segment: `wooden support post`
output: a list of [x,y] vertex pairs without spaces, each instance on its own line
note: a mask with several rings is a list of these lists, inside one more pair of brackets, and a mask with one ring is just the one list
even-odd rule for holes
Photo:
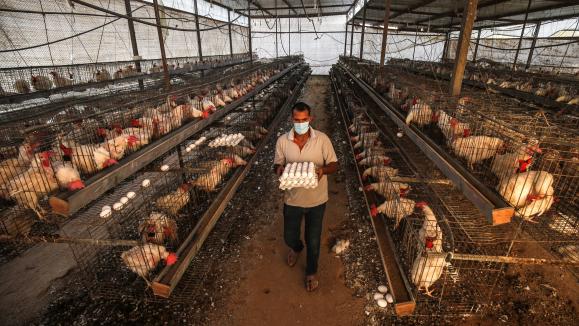
[[154,9],[158,35],[161,54],[162,64],[164,72],[164,80],[165,88],[167,91],[170,87],[170,79],[167,62],[164,43],[159,10],[158,0],[153,0]]
[[382,41],[382,43],[380,61],[380,65],[384,65],[385,61],[385,57],[387,45],[387,40],[388,30],[390,11],[391,0],[385,0],[384,24],[383,30]]
[[526,27],[528,15],[528,12],[530,8],[532,0],[528,0],[528,4],[526,9],[522,28],[517,48],[515,54],[515,56],[512,67],[513,71],[516,68],[518,57],[522,43],[523,38]]
[[362,59],[363,59],[364,41],[365,28],[366,18],[366,10],[367,4],[365,4],[363,10],[363,14],[362,29],[360,47],[360,51],[359,58]]
[[350,47],[349,56],[352,57],[353,47],[353,39],[355,26],[354,25],[354,18],[352,18],[352,28],[350,38]]
[[291,18],[288,18],[288,56],[291,56]]
[[250,3],[249,0],[247,4],[248,6],[248,34],[249,48],[250,62],[253,62],[252,43],[251,23],[251,12]]
[[[134,63],[135,61],[135,67],[138,74],[142,72],[141,68],[140,59],[138,48],[133,21],[131,19],[127,19],[132,48]],[[130,0],[125,0],[125,4],[126,14],[128,17],[132,17],[132,10]],[[140,90],[144,90],[143,78],[138,80]]]
[[525,70],[529,69],[529,68],[531,64],[534,51],[539,32],[540,30],[541,22],[538,22],[535,27],[533,38],[531,46],[525,67]]
[[480,41],[481,31],[483,29],[478,29],[477,37],[475,45],[474,54],[473,52],[472,62],[476,62],[476,61],[478,50],[479,45]]
[[348,25],[349,25],[347,21],[346,24],[345,34],[344,45],[344,51],[343,55],[346,56],[347,47],[348,33]]
[[233,57],[233,51],[232,34],[232,28],[231,15],[231,10],[228,9],[228,25],[229,41],[230,53],[230,57]]
[[465,0],[462,23],[461,24],[461,29],[458,41],[454,62],[453,72],[451,81],[450,94],[452,96],[458,96],[461,90],[464,74],[471,35],[477,9],[478,0]]

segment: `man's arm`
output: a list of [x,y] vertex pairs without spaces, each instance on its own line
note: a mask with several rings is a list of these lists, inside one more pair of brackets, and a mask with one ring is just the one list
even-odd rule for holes
[[318,179],[322,179],[320,178],[325,174],[327,175],[332,174],[336,172],[338,168],[338,163],[336,162],[331,162],[326,165],[318,168],[317,175],[318,173]]
[[284,170],[285,156],[282,148],[280,139],[278,138],[276,145],[274,160],[273,171],[279,176],[281,176]]
[[322,152],[324,159],[323,161],[327,163],[323,166],[318,168],[317,172],[319,180],[324,174],[332,174],[336,172],[338,168],[337,157],[330,139],[328,137],[324,137],[324,141],[322,145]]

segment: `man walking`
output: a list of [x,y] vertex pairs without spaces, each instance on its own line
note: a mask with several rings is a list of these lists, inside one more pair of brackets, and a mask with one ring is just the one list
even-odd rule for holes
[[307,291],[314,291],[318,286],[317,270],[320,251],[320,241],[322,230],[322,222],[328,196],[328,183],[326,175],[337,171],[337,158],[331,142],[328,136],[321,132],[312,128],[309,124],[311,120],[311,109],[309,105],[303,102],[297,102],[292,109],[293,128],[287,133],[279,137],[277,141],[274,162],[274,168],[279,177],[282,173],[286,164],[296,162],[313,162],[316,166],[316,171],[319,181],[317,187],[312,189],[301,188],[294,188],[285,191],[284,206],[284,241],[290,249],[287,258],[287,263],[291,268],[296,264],[298,257],[304,246],[301,240],[301,221],[305,215],[305,236],[307,259],[305,285]]

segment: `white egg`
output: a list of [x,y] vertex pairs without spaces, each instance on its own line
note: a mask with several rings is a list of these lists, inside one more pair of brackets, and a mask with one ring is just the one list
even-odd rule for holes
[[109,211],[111,210],[111,207],[107,205],[104,205],[101,210],[102,211],[110,210]]
[[402,138],[404,134],[402,133],[404,132],[400,131],[398,132],[397,133],[397,137]]
[[126,196],[128,199],[132,199],[135,198],[136,194],[137,193],[130,191],[132,192],[128,192],[126,195]]
[[392,295],[389,292],[387,295],[386,293],[385,300],[389,303],[393,303],[394,300]]
[[384,299],[380,299],[376,301],[378,305],[379,306],[383,308],[385,308],[387,306],[388,302]]
[[375,293],[373,296],[374,300],[377,300],[385,298],[383,297],[385,296],[381,293]]
[[142,187],[146,187],[145,188],[150,186],[151,181],[148,179],[146,179],[142,181]]
[[185,150],[187,153],[191,152],[192,148],[191,147],[187,147]]
[[112,215],[112,211],[109,209],[108,210],[104,210],[99,213],[101,214],[99,214],[101,218],[107,218],[111,216]]
[[123,205],[121,202],[117,202],[113,205],[113,209],[117,211],[122,209]]
[[378,285],[378,291],[385,294],[386,293],[388,292],[388,288],[384,285],[380,285],[379,287]]
[[121,196],[120,201],[123,205],[127,203],[129,201],[128,197],[122,197]]
[[160,171],[168,171],[169,169],[169,165],[162,165],[160,169],[162,170]]

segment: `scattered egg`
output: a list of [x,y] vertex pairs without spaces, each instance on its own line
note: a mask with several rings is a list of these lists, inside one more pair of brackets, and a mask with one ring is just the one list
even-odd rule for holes
[[104,210],[100,212],[99,216],[102,218],[107,218],[111,216],[112,214],[112,212],[109,208],[108,210]]
[[128,192],[126,195],[126,196],[128,199],[132,199],[135,198],[136,194],[137,193],[130,191],[132,192]]
[[107,205],[104,205],[101,210],[102,211],[110,210],[109,211],[111,210],[111,207]]
[[190,153],[192,149],[189,147],[188,147],[184,150],[188,153],[189,151]]
[[398,132],[397,133],[397,137],[402,138],[404,134],[402,134],[404,133],[400,131]]
[[381,293],[375,293],[373,296],[374,300],[377,300],[385,298],[383,297],[385,296]]
[[169,169],[169,165],[162,165],[160,169],[162,170],[160,171],[168,171]]
[[128,197],[121,197],[120,199],[120,203],[124,204],[123,205],[127,203],[129,201]]
[[386,293],[385,300],[389,303],[393,303],[394,300],[392,295],[389,292],[387,295]]
[[142,187],[146,187],[145,188],[150,186],[150,182],[151,183],[149,179],[146,179],[142,181]]
[[113,209],[117,211],[122,209],[123,205],[121,202],[117,202],[113,205]]
[[384,285],[380,285],[379,287],[378,285],[378,291],[384,294],[388,292],[388,288]]
[[380,307],[385,308],[387,306],[388,302],[384,299],[381,299],[377,300],[378,307],[379,305]]

